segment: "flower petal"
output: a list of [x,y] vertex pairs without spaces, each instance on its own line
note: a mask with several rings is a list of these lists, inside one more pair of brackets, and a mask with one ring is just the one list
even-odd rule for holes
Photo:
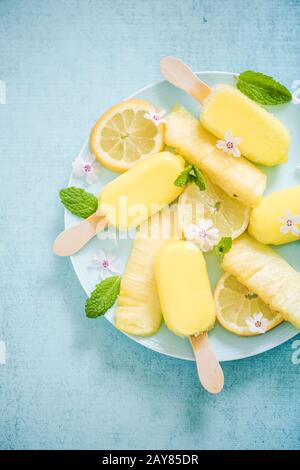
[[280,227],[280,231],[282,234],[286,234],[290,232],[291,229],[292,228],[286,225],[282,225],[284,226]]
[[91,171],[90,172],[86,174],[86,180],[88,184],[93,184],[98,178],[97,172],[96,174],[93,170]]
[[162,108],[161,108],[157,111],[157,115],[161,118],[165,116],[166,114],[166,110]]
[[86,159],[86,163],[88,163],[93,164],[95,160],[95,157],[94,156],[90,151],[87,155],[85,161]]
[[266,331],[268,327],[269,321],[265,318],[264,317],[261,321],[262,325],[261,327],[264,331],[262,332],[266,332]]
[[300,224],[300,216],[296,215],[294,217],[293,215],[293,220],[294,224]]
[[231,131],[226,131],[224,135],[224,138],[226,142],[233,142],[234,137],[233,136],[233,135]]
[[245,320],[245,322],[249,327],[251,326],[255,326],[254,321],[255,320],[251,317],[247,317]]
[[204,252],[206,252],[210,250],[211,248],[209,241],[207,237],[202,237],[198,240],[200,241],[201,250]]
[[254,325],[248,325],[249,332],[250,331],[254,333],[258,333],[260,332],[258,327],[257,327]]
[[222,140],[218,140],[216,144],[216,147],[222,150],[227,148],[226,146],[226,142]]
[[198,234],[198,227],[194,224],[190,223],[187,227],[184,228],[185,238],[189,240],[191,240],[195,238]]
[[297,236],[298,234],[299,236],[299,230],[294,224],[291,228],[292,233]]
[[77,157],[72,163],[73,173],[73,175],[77,177],[81,177],[84,176],[85,173],[84,168],[84,161],[81,157]]
[[237,146],[238,145],[240,144],[242,140],[241,137],[236,137],[232,139],[233,144]]
[[198,228],[206,231],[212,227],[213,227],[213,221],[210,219],[201,219],[198,224]]
[[209,230],[208,229],[207,234],[208,236],[211,241],[215,244],[219,241],[220,237],[220,233],[218,229],[217,228],[213,228]]
[[95,161],[93,164],[93,166],[94,172],[99,173],[101,171],[102,167],[100,163],[101,162]]
[[241,154],[237,147],[233,146],[232,151],[233,156],[236,157],[236,158],[241,156]]
[[97,259],[101,262],[106,259],[107,259],[106,253],[101,249],[99,249],[93,258],[93,259]]
[[263,317],[263,314],[261,313],[255,313],[253,316],[253,318],[255,322],[257,321],[261,321]]

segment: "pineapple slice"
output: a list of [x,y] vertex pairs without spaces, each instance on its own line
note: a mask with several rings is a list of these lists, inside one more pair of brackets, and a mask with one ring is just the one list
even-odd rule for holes
[[200,125],[199,121],[184,108],[178,105],[168,116],[165,134],[165,143],[170,146],[175,147],[184,158],[207,173],[214,183],[219,186],[230,196],[236,198],[245,204],[251,207],[257,206],[260,201],[266,185],[266,175],[243,157],[235,158],[229,156],[221,150],[216,147],[217,139]]
[[133,243],[132,251],[129,257],[124,275],[122,279],[118,304],[115,314],[115,323],[118,328],[126,333],[141,336],[149,336],[155,334],[159,328],[162,320],[162,315],[159,301],[154,273],[154,264],[156,256],[158,252],[170,238],[181,238],[181,232],[178,225],[176,213],[167,206],[160,212],[156,214],[150,219],[142,224]]
[[231,249],[225,256],[223,260],[223,269],[234,276],[251,291],[258,295],[261,299],[273,309],[280,312],[284,319],[292,323],[296,328],[300,328],[300,273],[296,272],[285,260],[270,247],[262,244],[247,235],[243,235],[234,241]]

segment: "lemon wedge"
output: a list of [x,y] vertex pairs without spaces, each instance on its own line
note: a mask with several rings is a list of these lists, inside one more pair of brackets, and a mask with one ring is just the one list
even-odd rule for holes
[[229,237],[235,239],[245,231],[249,222],[250,212],[250,208],[239,201],[229,196],[220,188],[212,183],[206,175],[203,175],[205,183],[205,190],[201,191],[195,184],[191,184],[186,187],[179,199],[178,211],[179,221],[183,230],[190,224],[198,224],[201,219],[211,219],[214,227],[218,229],[220,233],[220,237]]
[[231,274],[225,273],[220,279],[216,287],[214,296],[217,318],[221,325],[227,330],[237,335],[244,336],[254,336],[270,330],[275,327],[283,321],[281,314],[273,310],[255,294],[251,292],[244,286]]
[[92,152],[102,165],[111,170],[117,172],[123,172],[129,169],[141,160],[152,154],[157,153],[163,148],[164,142],[163,136],[164,126],[162,123],[155,123],[145,117],[145,114],[153,112],[154,107],[149,102],[138,99],[131,99],[122,102],[112,107],[97,121],[92,130],[90,136],[90,147]]

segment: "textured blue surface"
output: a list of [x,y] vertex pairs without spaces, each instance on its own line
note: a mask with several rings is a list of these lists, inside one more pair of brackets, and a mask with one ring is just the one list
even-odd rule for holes
[[50,1],[0,0],[0,77],[7,85],[7,105],[0,105],[1,205],[1,260],[0,339],[5,341],[7,350],[6,365],[0,365],[0,449],[118,448],[291,449],[300,448],[299,423],[300,414],[299,383],[300,367],[291,362],[293,340],[270,352],[246,360],[225,364],[226,386],[221,396],[210,396],[199,387],[193,364],[169,358],[142,348],[118,332],[105,320],[92,321],[85,318],[83,309],[85,297],[68,259],[59,259],[52,254],[51,246],[56,234],[63,228],[63,210],[57,198],[57,191],[67,183],[71,162],[86,138],[91,126],[101,111],[141,87],[160,78],[158,65],[160,57],[169,54],[180,56],[196,70],[218,70],[239,71],[250,68],[273,74],[289,86],[294,79],[300,79],[300,2],[296,0],[252,1],[131,0],[115,1]]

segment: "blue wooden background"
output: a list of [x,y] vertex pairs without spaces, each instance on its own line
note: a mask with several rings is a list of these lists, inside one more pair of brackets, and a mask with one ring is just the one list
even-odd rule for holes
[[53,256],[51,246],[55,236],[63,227],[63,211],[57,196],[57,191],[67,183],[71,162],[88,135],[91,125],[104,109],[143,86],[160,78],[159,58],[171,54],[181,57],[196,70],[242,71],[249,68],[273,74],[289,87],[294,79],[300,79],[300,0],[214,0],[102,0],[50,0],[0,0],[0,79],[7,84],[7,105],[0,105],[1,209],[0,226],[1,280],[0,303],[0,339],[7,345],[6,365],[0,365],[0,449],[120,448],[201,449],[295,449],[300,445],[299,425],[300,411],[299,386],[300,366],[291,362],[293,340],[272,351],[250,359],[224,364],[226,387],[221,396],[210,396],[199,387],[193,364],[159,355],[139,346],[118,332],[106,320],[90,321],[84,315],[85,296],[68,260]]

